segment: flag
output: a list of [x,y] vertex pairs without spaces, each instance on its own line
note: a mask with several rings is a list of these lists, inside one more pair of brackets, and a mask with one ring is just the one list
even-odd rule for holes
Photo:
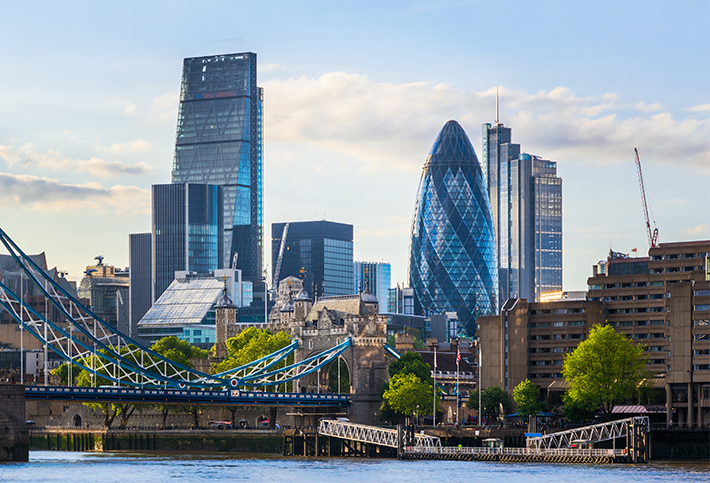
[[630,251],[633,252],[637,252],[637,248],[634,248]]
[[461,359],[460,351],[457,348],[457,356],[456,361],[457,365],[458,365]]

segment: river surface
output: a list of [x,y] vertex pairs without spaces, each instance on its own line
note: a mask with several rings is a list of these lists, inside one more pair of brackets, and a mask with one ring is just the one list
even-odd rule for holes
[[610,483],[710,482],[710,462],[657,462],[641,465],[589,465],[427,461],[400,461],[392,459],[316,458],[287,458],[271,455],[250,455],[232,456],[120,453],[88,453],[45,451],[31,451],[29,463],[0,463],[0,482],[123,483],[185,482],[195,483],[246,482],[291,483],[338,483],[361,482],[415,483],[420,482],[465,483],[511,481],[518,483],[557,482]]

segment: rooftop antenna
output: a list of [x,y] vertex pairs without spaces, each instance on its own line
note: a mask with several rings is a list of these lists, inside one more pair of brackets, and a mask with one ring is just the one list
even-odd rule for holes
[[496,86],[496,118],[495,122],[496,126],[499,126],[500,125],[499,118],[499,97],[498,90],[499,86]]

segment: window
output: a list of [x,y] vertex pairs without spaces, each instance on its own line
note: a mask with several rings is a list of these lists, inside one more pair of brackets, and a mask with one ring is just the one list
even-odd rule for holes
[[636,300],[646,300],[648,299],[648,295],[644,294],[642,295],[638,295],[636,296]]
[[574,326],[584,326],[584,322],[582,321],[570,321],[568,325],[571,327]]
[[609,283],[611,284],[605,284],[604,287],[606,289],[613,289],[617,288],[617,284],[613,283]]
[[633,309],[631,308],[620,308],[622,309],[618,309],[620,314],[628,314],[633,313]]
[[584,339],[584,334],[570,334],[570,339]]
[[678,267],[668,267],[667,269],[667,273],[673,273],[680,272],[680,268]]
[[664,325],[664,320],[651,320],[650,323],[650,325],[655,326],[660,326]]
[[695,311],[709,311],[710,309],[710,304],[701,304],[699,305],[695,305],[694,308]]
[[559,366],[563,365],[563,360],[554,360],[553,363],[553,365]]
[[663,260],[663,255],[653,255],[651,258],[652,261],[659,261]]
[[632,326],[633,324],[633,322],[631,321],[621,321],[619,324],[619,326],[624,327]]
[[555,334],[554,336],[554,340],[562,340],[566,339],[566,334]]
[[566,314],[567,312],[567,310],[565,309],[555,309],[554,312],[554,314]]
[[649,351],[654,352],[660,352],[664,351],[664,346],[650,346],[648,349]]
[[528,351],[528,353],[536,353],[537,351],[537,349],[535,348],[529,348]]
[[705,326],[710,325],[710,319],[695,319],[694,321],[694,325],[697,326]]
[[639,339],[647,339],[649,334],[647,333],[636,333],[638,334],[634,334],[634,338]]
[[553,323],[553,327],[563,327],[565,326],[565,322],[559,321]]
[[538,324],[538,328],[548,328],[552,326],[551,323],[552,322],[539,322]]
[[694,370],[697,371],[703,371],[710,370],[710,364],[695,364],[694,366]]
[[536,315],[536,310],[529,310],[529,315]]
[[636,325],[639,326],[644,326],[648,325],[648,321],[636,321]]
[[565,348],[563,347],[555,347],[554,349],[553,347],[553,352],[558,353],[563,353],[565,352]]
[[605,313],[608,314],[615,314],[617,313],[617,309],[605,309]]
[[538,352],[541,353],[550,353],[551,351],[552,350],[548,347],[544,347],[546,348],[539,348]]
[[647,286],[647,282],[637,282],[636,285],[636,287],[645,287]]
[[617,301],[617,297],[615,296],[608,296],[604,298],[604,301],[608,302],[613,301]]
[[542,340],[551,340],[551,336],[549,335],[541,335],[537,337],[539,338],[537,339]]
[[656,287],[660,286],[660,287],[664,286],[664,282],[662,281],[651,281],[650,286],[652,287]]
[[664,269],[662,268],[654,268],[649,272],[655,274],[659,274],[664,273]]
[[683,256],[684,259],[690,259],[695,258],[695,253],[684,253]]
[[649,364],[664,364],[665,362],[665,360],[663,359],[650,359],[649,362]]
[[630,288],[632,287],[632,283],[630,282],[624,282],[626,283],[621,283],[621,288]]
[[653,300],[663,299],[664,297],[664,295],[662,294],[651,294],[650,297]]
[[528,328],[536,328],[536,323],[528,323]]
[[710,355],[710,349],[695,349],[693,355],[696,356]]
[[695,334],[694,339],[696,341],[710,340],[710,334]]
[[703,386],[701,389],[702,399],[710,399],[710,386]]
[[679,259],[679,255],[677,254],[668,254],[670,255],[666,255],[666,259],[669,260],[674,260]]
[[655,313],[661,313],[665,311],[665,308],[663,307],[651,307],[650,310],[650,312]]
[[568,310],[569,315],[570,314],[574,314],[585,313],[585,308],[572,308]]
[[602,288],[602,285],[600,284],[593,284],[589,286],[590,291],[591,290],[597,290]]
[[664,333],[651,333],[650,337],[653,338],[664,338]]

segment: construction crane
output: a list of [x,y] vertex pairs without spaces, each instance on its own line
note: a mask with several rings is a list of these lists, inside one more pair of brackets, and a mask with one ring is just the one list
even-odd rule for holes
[[290,222],[286,222],[284,226],[281,239],[278,256],[274,272],[273,283],[276,287],[276,290],[278,290],[278,286],[280,274],[285,248]]
[[651,229],[651,224],[649,220],[649,211],[647,201],[639,156],[637,148],[634,148],[635,154],[635,158],[642,201],[646,225],[649,247],[653,248],[658,246],[658,230],[651,210],[651,218],[653,221],[653,229]]

